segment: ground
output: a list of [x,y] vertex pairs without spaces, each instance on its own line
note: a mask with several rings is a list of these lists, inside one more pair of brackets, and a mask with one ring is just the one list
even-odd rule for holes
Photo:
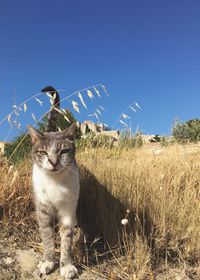
[[[62,279],[59,273],[59,267],[51,274],[40,278],[38,272],[37,265],[41,257],[41,255],[37,253],[32,249],[19,249],[12,239],[6,239],[0,236],[0,280],[60,280]],[[163,271],[155,275],[150,276],[147,280],[191,280],[186,275],[184,269],[177,268],[169,271],[163,272]],[[103,277],[103,275],[99,276],[97,271],[91,269],[91,268],[84,270],[79,268],[79,275],[74,279],[87,280],[103,280],[107,279],[111,280],[115,280],[122,279],[115,276],[114,278]],[[136,280],[139,279],[134,277],[129,280]]]
[[[0,280],[61,280],[58,267],[54,272],[47,276],[40,278],[38,272],[37,265],[40,259],[41,259],[41,255],[35,252],[34,253],[34,249],[20,249],[17,244],[14,243],[12,239],[7,239],[1,236],[0,239]],[[75,279],[86,280],[102,280],[105,278],[99,276],[92,272],[87,270],[83,271],[83,269],[79,269],[79,274]]]

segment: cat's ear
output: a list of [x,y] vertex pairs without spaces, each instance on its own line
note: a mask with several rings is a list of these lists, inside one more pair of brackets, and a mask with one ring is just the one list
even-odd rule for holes
[[73,123],[72,123],[70,127],[69,127],[63,131],[64,135],[64,138],[66,138],[73,141],[75,139],[76,131],[77,127],[75,122]]
[[43,134],[39,131],[30,125],[28,125],[28,130],[32,140],[33,145],[34,144],[40,140],[41,140],[41,139],[43,136]]

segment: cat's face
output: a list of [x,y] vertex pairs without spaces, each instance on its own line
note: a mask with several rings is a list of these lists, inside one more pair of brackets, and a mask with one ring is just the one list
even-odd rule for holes
[[74,136],[75,132],[75,126],[74,124],[64,131],[58,132],[42,133],[30,126],[28,127],[32,140],[33,145],[32,148],[32,155],[34,163],[48,172],[53,173],[58,173],[65,169],[69,167],[74,163],[75,157],[75,147],[73,141]]

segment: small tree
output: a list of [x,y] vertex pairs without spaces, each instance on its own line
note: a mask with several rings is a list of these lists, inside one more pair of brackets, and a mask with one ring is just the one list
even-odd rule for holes
[[195,143],[199,141],[200,141],[200,119],[196,118],[185,122],[186,123],[181,123],[179,122],[175,124],[172,130],[172,134],[178,143],[182,144],[186,144],[190,142],[194,142]]
[[149,140],[149,142],[153,143],[157,142],[161,142],[161,138],[157,133],[154,137]]

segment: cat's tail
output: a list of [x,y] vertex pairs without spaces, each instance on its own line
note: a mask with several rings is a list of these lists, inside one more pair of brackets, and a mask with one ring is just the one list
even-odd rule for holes
[[47,124],[46,122],[45,128],[45,132],[52,132],[57,131],[57,124],[58,112],[55,108],[59,109],[60,105],[60,100],[59,95],[55,88],[51,86],[47,86],[40,91],[45,92],[47,92],[51,94],[52,98],[53,101],[51,105],[51,109],[48,115]]

